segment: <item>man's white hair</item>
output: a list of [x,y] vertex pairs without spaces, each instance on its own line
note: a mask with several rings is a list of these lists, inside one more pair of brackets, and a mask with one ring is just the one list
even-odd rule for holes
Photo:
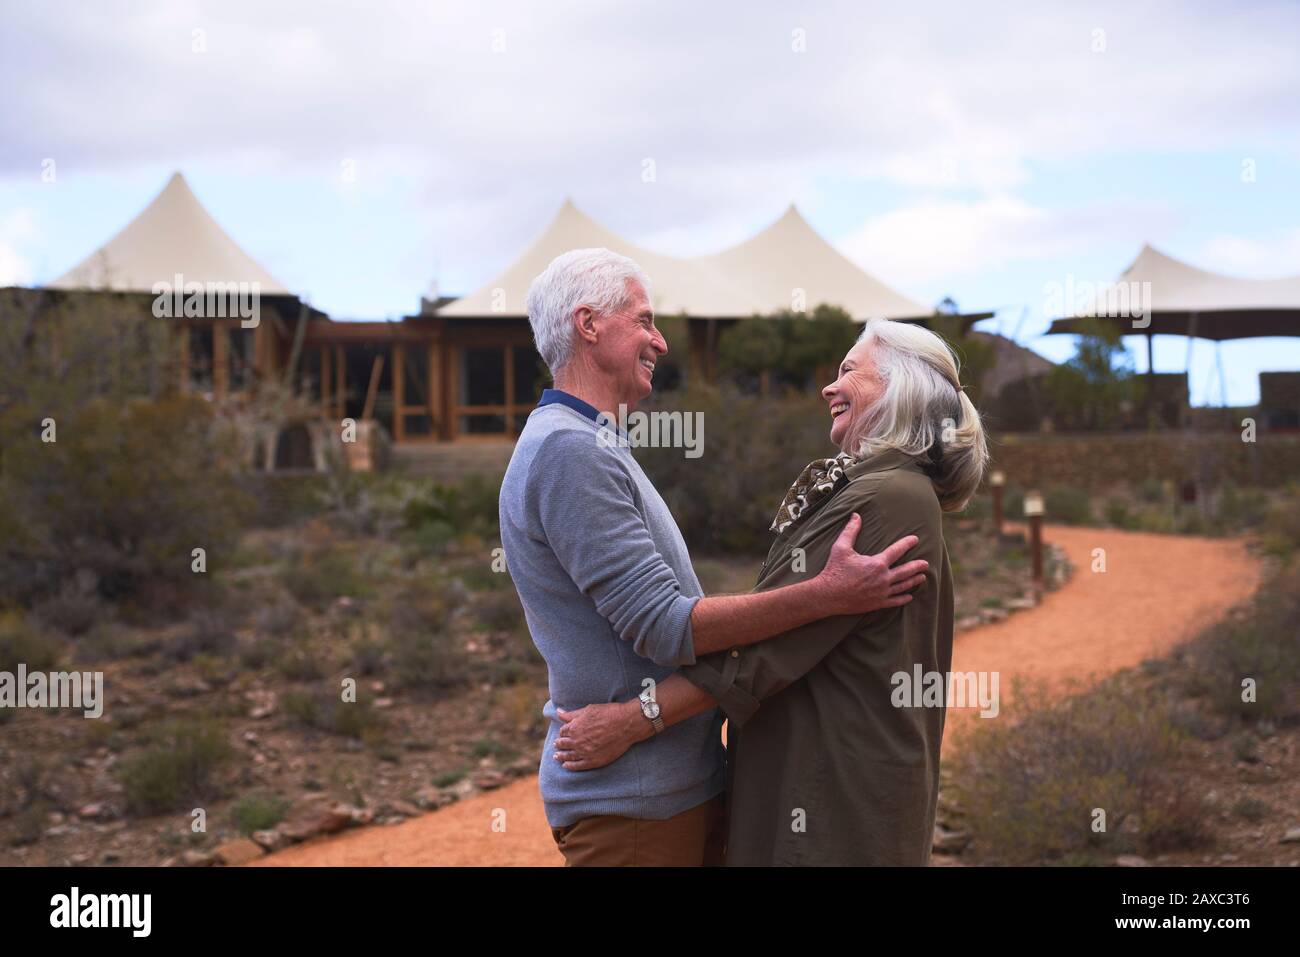
[[649,298],[650,286],[648,278],[633,260],[603,248],[571,250],[556,257],[532,283],[527,294],[525,304],[537,349],[554,377],[572,359],[574,334],[573,315],[577,308],[584,305],[601,315],[616,312],[627,305],[631,298],[628,286],[629,280],[639,283]]

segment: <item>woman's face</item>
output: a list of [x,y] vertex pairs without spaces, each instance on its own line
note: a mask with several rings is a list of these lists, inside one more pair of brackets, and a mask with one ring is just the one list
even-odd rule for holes
[[832,417],[830,438],[842,451],[861,434],[861,427],[865,422],[867,413],[883,394],[885,385],[877,372],[874,356],[875,345],[871,340],[853,345],[839,367],[839,378],[822,390],[823,397],[827,400]]

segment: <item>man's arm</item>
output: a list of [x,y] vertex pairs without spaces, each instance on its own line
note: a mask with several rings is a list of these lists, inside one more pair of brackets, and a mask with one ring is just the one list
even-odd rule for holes
[[[555,742],[555,758],[568,770],[587,770],[605,766],[618,758],[634,744],[654,736],[654,725],[643,713],[638,698],[629,701],[591,705],[573,712],[557,709],[557,714],[564,723]],[[665,726],[671,726],[717,707],[716,699],[676,672],[655,686],[654,698],[660,707],[660,717]]]
[[914,536],[903,538],[877,555],[859,555],[852,545],[861,523],[857,516],[850,517],[824,569],[811,580],[756,594],[699,598],[683,596],[675,574],[660,555],[637,507],[630,482],[608,449],[601,449],[592,434],[574,430],[556,433],[546,439],[527,487],[549,545],[569,576],[623,639],[631,641],[637,654],[665,666],[692,665],[701,654],[755,643],[833,614],[854,614],[904,604],[912,598],[904,593],[919,581],[926,563],[914,561],[893,569],[889,566],[917,543]]
[[920,559],[894,568],[890,567],[920,541],[915,535],[903,537],[876,555],[861,555],[853,548],[863,521],[856,512],[850,516],[831,548],[828,562],[815,578],[771,590],[741,595],[706,597],[697,602],[690,617],[695,656],[756,643],[818,620],[837,615],[857,615],[905,604],[913,599],[907,592],[922,583],[928,563]]
[[[711,654],[656,685],[655,698],[660,705],[660,717],[667,727],[721,705],[732,723],[739,727],[752,716],[761,701],[777,693],[809,671],[860,622],[862,616],[847,614],[805,623],[758,645]],[[574,712],[558,712],[565,723],[555,743],[555,758],[568,770],[587,770],[601,767],[617,759],[634,744],[653,736],[653,726],[641,711],[639,700],[589,705]],[[910,504],[891,488],[874,495],[871,506],[863,510],[867,520],[858,540],[859,547],[873,547],[897,534],[896,523],[885,519],[886,514],[907,514]],[[820,517],[826,528],[807,542],[810,562],[827,547],[825,543],[843,517],[829,512]],[[832,560],[837,549],[852,548],[852,539],[842,532],[831,547]],[[793,584],[770,594],[799,587]]]

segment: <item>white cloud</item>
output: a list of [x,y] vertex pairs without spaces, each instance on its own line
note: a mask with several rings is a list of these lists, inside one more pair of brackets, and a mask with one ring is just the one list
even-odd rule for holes
[[1205,269],[1246,278],[1272,279],[1300,275],[1300,227],[1251,238],[1229,234],[1217,235],[1208,240],[1194,258],[1193,263]]
[[0,287],[29,285],[33,281],[34,269],[19,249],[33,239],[36,233],[34,215],[30,209],[21,207],[0,218]]
[[1143,238],[1161,233],[1175,218],[1171,211],[1147,202],[1128,202],[1089,206],[1084,209],[1050,209],[1004,193],[977,200],[961,201],[933,198],[874,217],[836,243],[843,253],[868,270],[898,285],[968,277],[1017,262],[1066,258],[1100,242],[1112,244],[1130,237],[1135,253]]

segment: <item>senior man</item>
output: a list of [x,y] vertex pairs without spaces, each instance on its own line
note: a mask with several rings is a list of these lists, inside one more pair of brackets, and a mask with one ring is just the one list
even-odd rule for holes
[[[910,535],[876,556],[858,555],[853,546],[860,520],[850,518],[821,574],[779,589],[744,595],[704,597],[679,529],[664,502],[623,441],[611,441],[609,420],[623,404],[630,411],[651,392],[655,364],[669,349],[654,321],[649,280],[632,260],[604,249],[581,249],[559,255],[533,283],[525,302],[536,344],[553,377],[517,441],[500,493],[500,527],[507,566],[521,600],[532,637],[548,666],[550,698],[542,710],[549,723],[540,769],[540,789],[552,834],[568,865],[716,865],[722,863],[725,815],[725,750],[721,741],[722,715],[716,708],[664,729],[654,692],[657,685],[700,655],[754,643],[828,616],[863,613],[906,603],[926,566],[922,560],[891,567],[917,540]],[[652,724],[655,735],[604,768],[569,771],[551,757],[564,714],[593,702],[612,702],[640,696],[629,719]]]

